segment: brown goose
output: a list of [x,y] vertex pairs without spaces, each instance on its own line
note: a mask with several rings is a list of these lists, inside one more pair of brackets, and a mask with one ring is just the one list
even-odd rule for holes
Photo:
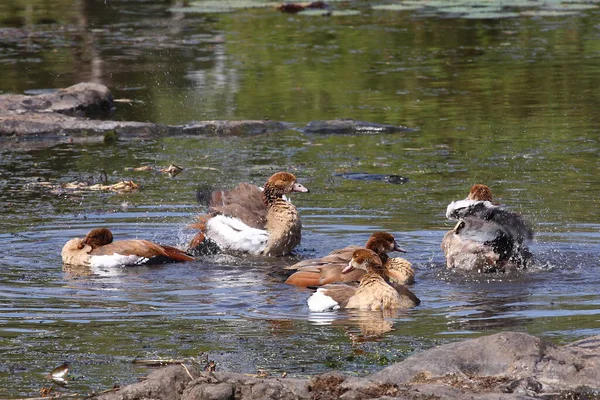
[[75,238],[68,241],[64,246],[61,252],[62,259],[64,264],[77,266],[110,267],[178,262],[193,261],[193,257],[178,249],[170,246],[161,245],[145,240],[127,240],[113,241],[112,232],[106,228],[92,229],[84,238]]
[[[335,250],[328,255],[320,258],[305,260],[286,268],[298,270],[287,279],[286,283],[302,287],[319,286],[336,282],[359,282],[365,273],[364,270],[356,269],[346,273],[341,273],[351,260],[353,252],[364,247],[356,246],[349,246],[342,249]],[[386,232],[375,232],[369,238],[364,248],[374,251],[381,259],[385,268],[385,274],[391,281],[401,284],[414,284],[414,270],[411,263],[403,258],[390,258],[387,253],[394,251],[405,252],[405,250],[399,247],[393,235]]]
[[492,192],[488,186],[481,184],[476,184],[471,187],[468,197],[464,200],[460,200],[450,203],[447,208],[446,214],[449,219],[459,219],[454,228],[446,233],[442,240],[441,247],[446,257],[447,268],[453,268],[486,272],[503,271],[525,267],[532,261],[532,255],[525,243],[533,238],[533,232],[523,217],[516,213],[508,211],[503,208],[492,203]]
[[386,310],[412,307],[420,304],[420,300],[409,290],[404,285],[397,285],[393,288],[383,276],[384,268],[378,255],[370,249],[359,249],[354,252],[351,260],[347,267],[346,272],[356,269],[366,270],[366,274],[362,278],[358,287],[340,283],[329,284],[319,288],[308,300],[308,306],[311,311],[318,312],[342,308],[349,308],[365,310]]
[[209,198],[210,213],[199,217],[199,222],[191,227],[201,230],[191,241],[189,248],[193,250],[211,243],[221,250],[235,251],[272,256],[280,256],[289,254],[301,241],[301,225],[299,213],[294,205],[284,197],[291,192],[308,192],[307,188],[297,182],[295,175],[287,172],[278,172],[268,179],[263,189],[247,183],[242,183],[232,190],[224,191],[213,191]]

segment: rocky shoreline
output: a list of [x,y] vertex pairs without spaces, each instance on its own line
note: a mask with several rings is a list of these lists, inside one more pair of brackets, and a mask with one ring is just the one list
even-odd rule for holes
[[[95,83],[84,82],[54,92],[31,96],[14,94],[0,96],[0,140],[5,143],[18,143],[26,140],[80,142],[100,141],[108,139],[141,139],[167,136],[224,135],[252,135],[279,131],[287,129],[299,129],[308,134],[358,134],[363,135],[414,131],[407,127],[344,119],[325,121],[312,121],[304,128],[295,128],[291,123],[267,120],[247,120],[231,121],[221,120],[197,121],[179,125],[166,125],[143,122],[105,120],[115,108],[113,96],[106,86]],[[85,117],[90,113],[104,117],[102,120]]]
[[99,400],[144,399],[180,400],[230,400],[271,399],[275,400],[316,399],[343,399],[350,400],[382,398],[421,399],[547,399],[600,399],[600,336],[591,337],[563,346],[557,346],[545,340],[524,333],[505,332],[440,346],[409,357],[376,373],[362,377],[353,377],[334,372],[322,374],[309,379],[279,378],[261,378],[235,373],[216,371],[201,371],[199,367],[185,364],[174,365],[157,370],[142,381],[92,397]]

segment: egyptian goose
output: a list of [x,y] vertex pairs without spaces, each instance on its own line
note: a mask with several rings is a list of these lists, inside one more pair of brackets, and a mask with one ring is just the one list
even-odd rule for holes
[[79,266],[106,267],[106,268],[122,266],[157,264],[172,262],[194,261],[195,259],[179,249],[169,246],[161,245],[145,240],[137,240],[133,239],[127,240],[113,241],[112,232],[106,228],[92,229],[84,238],[75,238],[68,241],[62,249],[61,254],[64,264]]
[[359,249],[354,252],[351,261],[344,270],[346,274],[356,268],[367,271],[362,278],[358,287],[353,286],[343,283],[334,283],[318,288],[316,292],[309,297],[308,304],[310,311],[320,312],[342,308],[347,308],[365,310],[386,310],[412,307],[420,304],[420,300],[409,290],[403,285],[391,286],[384,277],[384,268],[380,258],[374,251],[367,249]]
[[[356,269],[346,273],[341,273],[351,260],[353,252],[363,247],[357,246],[348,246],[348,247],[332,251],[329,255],[320,258],[305,260],[285,268],[298,270],[287,278],[286,283],[302,287],[319,286],[336,282],[359,282],[365,273],[364,269]],[[413,284],[415,272],[410,262],[400,257],[390,258],[387,253],[394,251],[405,252],[405,250],[399,247],[393,235],[386,232],[375,232],[369,238],[364,248],[374,251],[381,259],[385,268],[385,274],[391,281],[401,284]]]
[[210,213],[199,217],[199,223],[190,226],[201,231],[192,239],[189,248],[192,252],[203,251],[208,246],[215,247],[220,250],[244,252],[258,255],[277,256],[288,255],[301,241],[301,224],[299,214],[296,207],[284,196],[292,192],[309,192],[306,188],[298,182],[295,175],[287,172],[278,172],[271,176],[267,181],[263,189],[249,183],[241,183],[236,188],[226,191],[220,190],[211,192],[209,200]]
[[533,231],[522,216],[492,203],[492,195],[489,186],[477,184],[471,187],[469,195],[466,199],[450,203],[447,208],[446,215],[449,219],[457,219],[458,221],[454,228],[445,234],[441,245],[446,257],[447,268],[454,268],[486,272],[503,271],[519,268],[524,268],[532,260],[532,256],[525,243],[533,238]]

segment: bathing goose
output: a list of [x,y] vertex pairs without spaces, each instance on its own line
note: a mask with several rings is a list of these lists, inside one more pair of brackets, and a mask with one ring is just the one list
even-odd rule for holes
[[533,231],[521,215],[506,210],[502,207],[493,204],[491,190],[485,185],[477,184],[472,186],[468,197],[464,200],[452,202],[447,208],[446,214],[449,219],[459,219],[454,228],[445,234],[441,245],[446,257],[447,268],[455,268],[467,270],[477,270],[486,272],[501,271],[526,267],[531,260],[532,256],[525,243],[533,238]]
[[[359,269],[355,269],[346,273],[341,273],[351,260],[353,252],[364,247],[358,246],[348,246],[348,247],[332,251],[329,255],[319,258],[311,259],[302,261],[286,268],[298,271],[287,278],[286,283],[302,287],[321,286],[329,283],[340,282],[350,283],[360,281],[366,271]],[[405,250],[399,247],[393,235],[386,232],[375,232],[369,238],[364,248],[374,251],[381,259],[385,268],[385,274],[391,281],[401,284],[414,284],[414,271],[410,262],[400,257],[390,258],[387,253],[394,251],[405,252]]]
[[386,310],[412,307],[420,304],[420,300],[403,285],[391,286],[384,277],[384,268],[378,255],[370,249],[359,249],[354,252],[351,261],[344,270],[346,274],[356,268],[367,271],[362,278],[358,287],[342,283],[336,283],[328,284],[318,288],[316,292],[309,297],[308,304],[310,310],[316,312],[346,308],[365,310]]
[[136,240],[136,239],[113,241],[112,232],[106,228],[92,229],[84,238],[75,238],[68,241],[64,246],[61,253],[63,263],[76,266],[111,267],[156,264],[175,262],[194,261],[193,257],[178,249],[170,246],[161,245],[145,240]]
[[210,208],[210,213],[199,217],[199,222],[191,227],[201,230],[192,240],[189,247],[190,251],[202,251],[207,246],[211,245],[219,250],[243,252],[260,255],[277,256],[288,255],[301,241],[301,224],[299,214],[296,207],[284,196],[292,192],[308,192],[308,189],[299,183],[293,174],[285,172],[278,172],[271,176],[267,181],[263,189],[249,183],[241,183],[236,188],[227,191],[223,190],[213,191],[208,200]]

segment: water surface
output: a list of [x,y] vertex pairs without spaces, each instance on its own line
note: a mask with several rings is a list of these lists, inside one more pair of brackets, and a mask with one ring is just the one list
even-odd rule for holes
[[[469,20],[410,12],[374,12],[364,1],[361,16],[328,18],[287,15],[266,8],[208,15],[170,14],[168,2],[75,2],[58,1],[51,7],[37,1],[27,10],[17,1],[3,6],[0,91],[33,93],[94,79],[109,86],[117,98],[127,98],[110,118],[175,123],[207,119],[272,119],[292,122],[298,128],[315,119],[351,118],[416,127],[416,132],[367,136],[310,136],[296,129],[260,136],[175,138],[102,144],[0,149],[0,244],[3,266],[0,278],[0,388],[1,397],[31,397],[50,384],[44,376],[63,361],[71,361],[72,381],[66,393],[87,393],[133,382],[149,368],[131,365],[135,358],[211,358],[219,369],[249,373],[263,369],[274,375],[305,376],[334,369],[355,375],[370,372],[437,344],[505,330],[525,331],[562,344],[600,332],[600,280],[599,145],[600,29],[595,9],[569,17]],[[213,256],[184,264],[99,271],[63,267],[60,258],[61,245],[95,227],[109,226],[117,238],[143,238],[184,246],[192,233],[184,228],[203,208],[195,202],[195,191],[202,186],[231,186],[242,180],[262,184],[271,173],[281,170],[293,171],[312,192],[292,197],[303,218],[303,241],[292,258]],[[352,312],[310,314],[305,302],[311,291],[286,286],[283,266],[351,244],[362,244],[375,230],[393,231],[417,270],[415,290],[423,305],[384,318]],[[526,273],[511,275],[464,275],[446,271],[439,243],[452,224],[443,217],[447,202],[464,197],[472,183],[489,183],[500,202],[526,215],[538,232],[532,247],[538,265]],[[97,179],[104,170],[113,182],[132,179],[143,187],[137,194],[51,192],[38,183]],[[404,185],[345,179],[343,172],[397,174],[410,178]],[[174,178],[159,173],[126,171],[139,165],[168,166],[171,162],[186,168]]]

